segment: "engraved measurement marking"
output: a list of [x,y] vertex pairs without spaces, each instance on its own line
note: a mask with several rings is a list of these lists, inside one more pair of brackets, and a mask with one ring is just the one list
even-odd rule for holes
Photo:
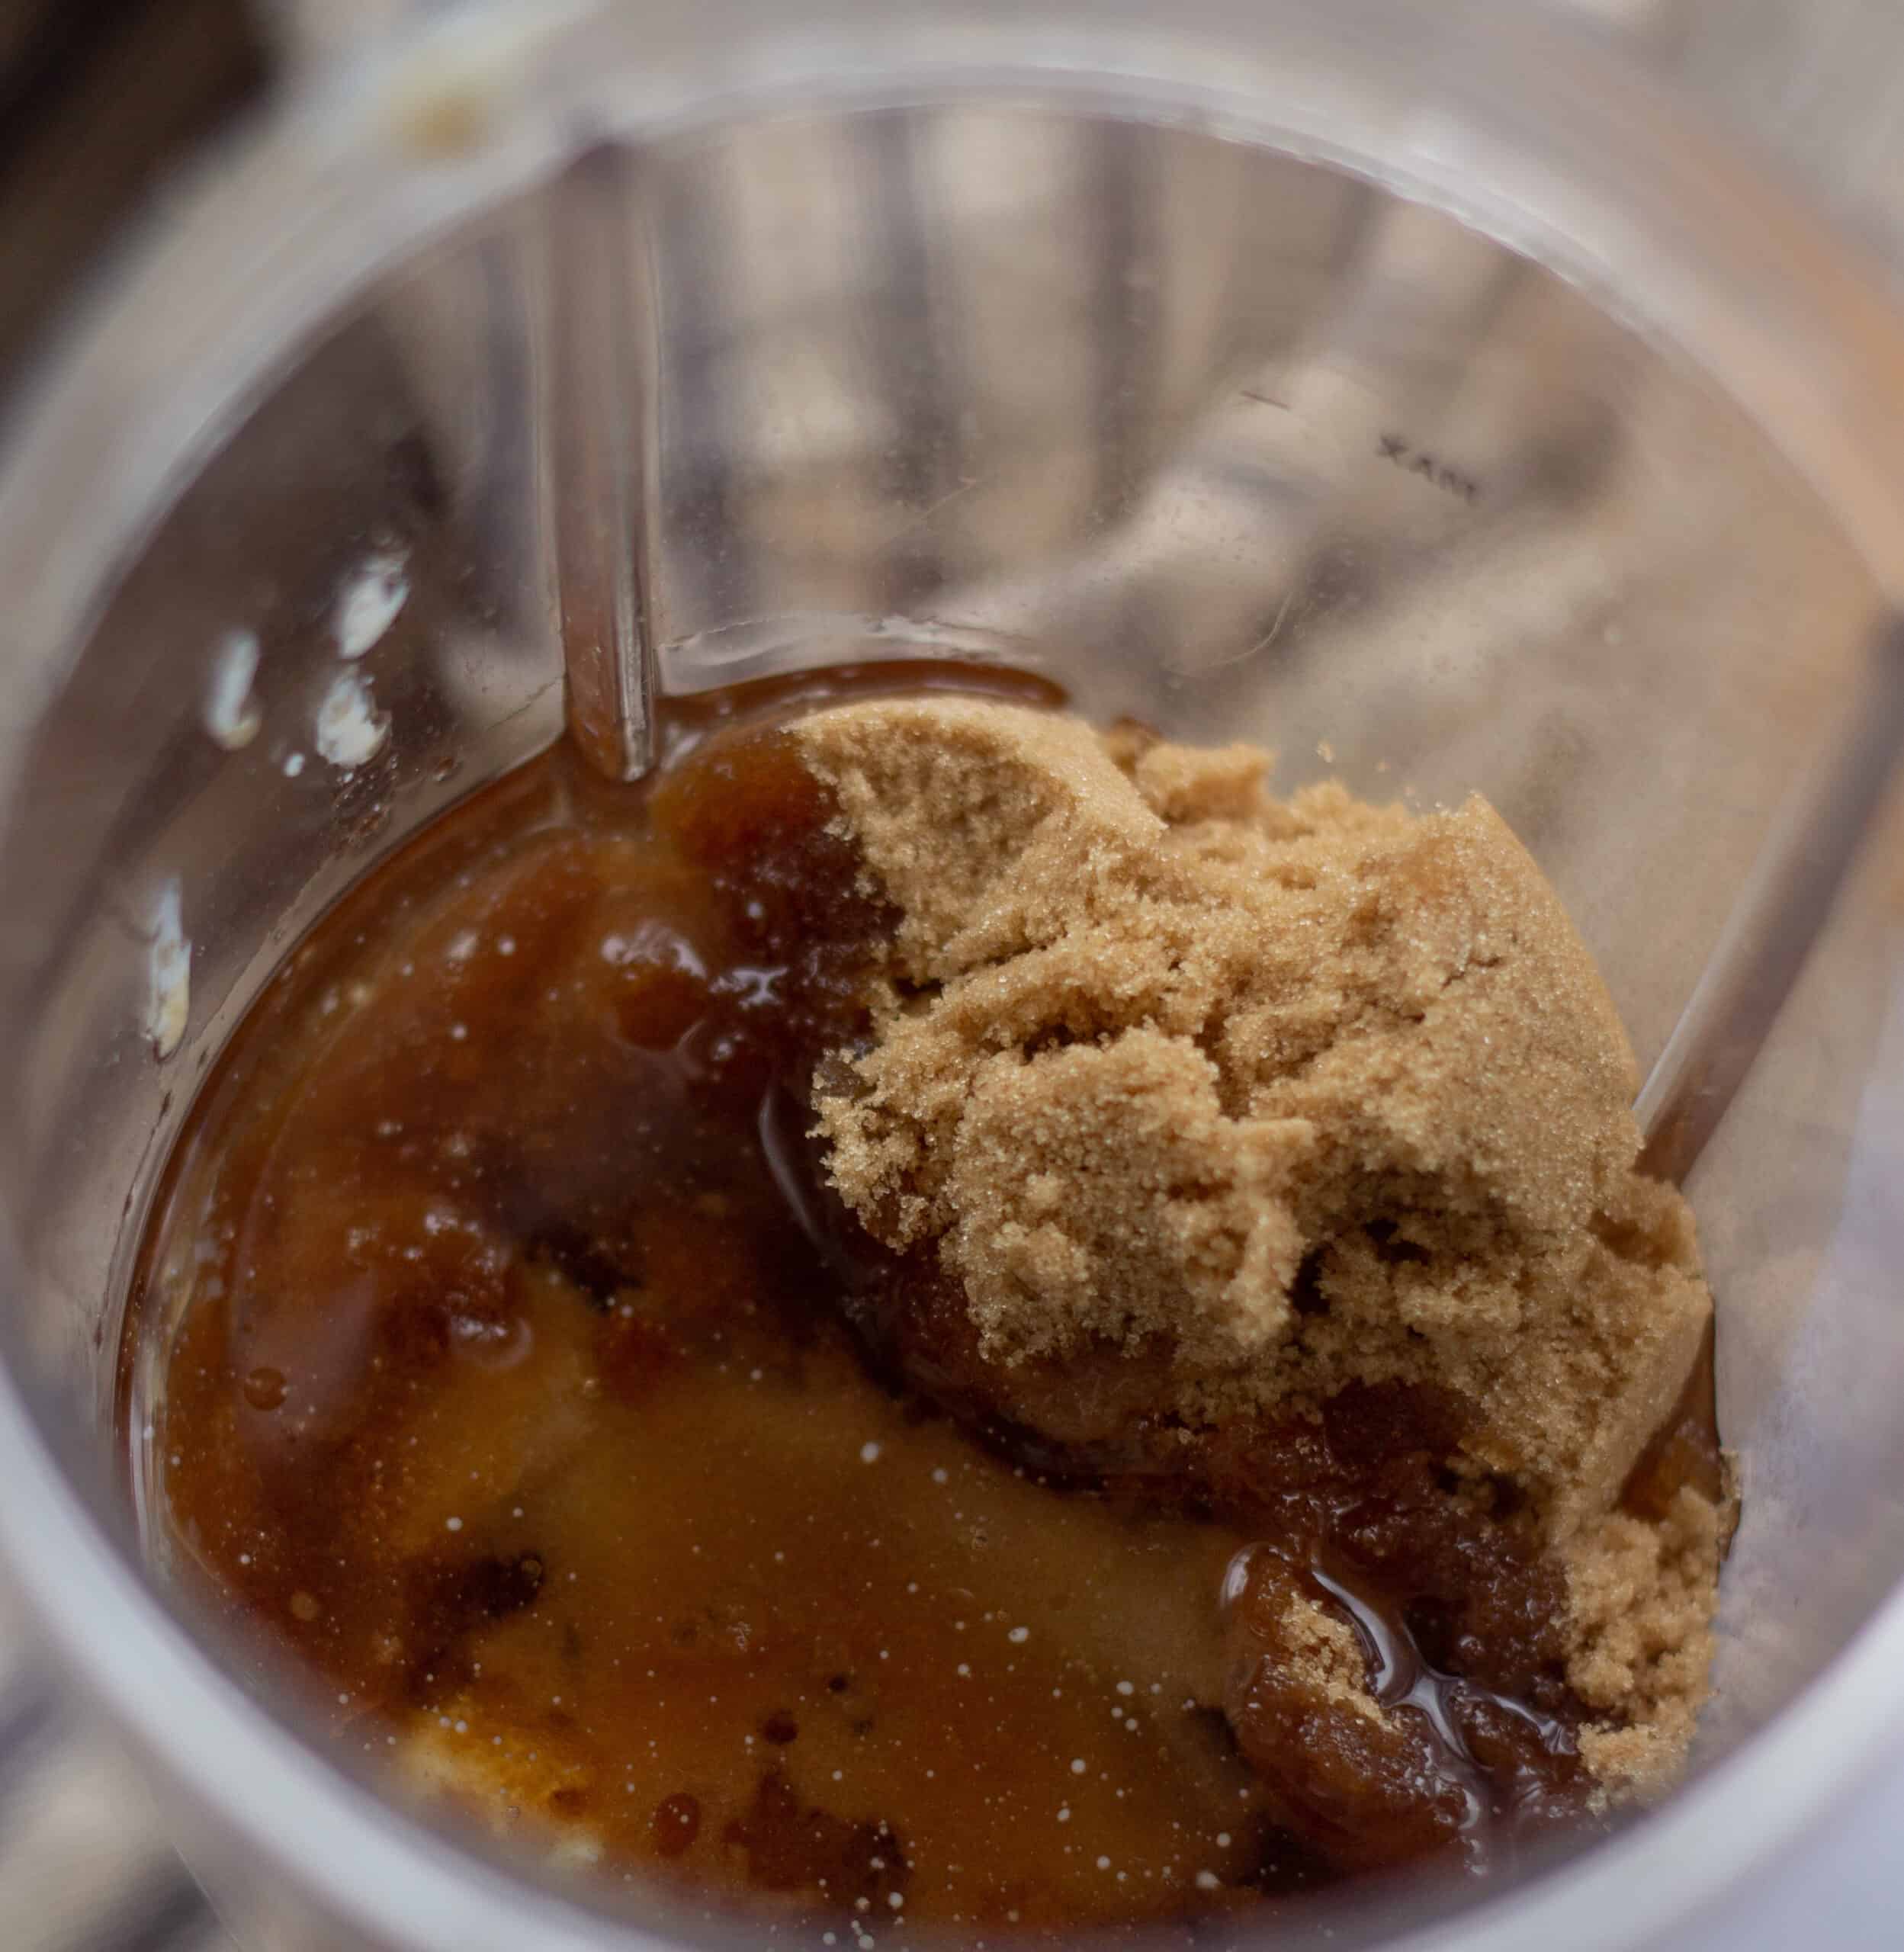
[[1472,477],[1443,464],[1428,451],[1417,449],[1402,437],[1387,433],[1379,436],[1379,454],[1397,466],[1419,476],[1443,490],[1456,495],[1471,505],[1478,501],[1481,486]]

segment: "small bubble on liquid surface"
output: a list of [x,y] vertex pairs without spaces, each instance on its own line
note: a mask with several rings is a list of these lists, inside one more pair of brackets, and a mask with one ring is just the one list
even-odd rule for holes
[[287,1386],[285,1377],[278,1369],[268,1366],[260,1366],[249,1372],[242,1386],[246,1401],[255,1410],[267,1412],[278,1409],[285,1400]]
[[657,1850],[665,1857],[678,1857],[690,1848],[698,1835],[702,1819],[701,1806],[695,1796],[681,1791],[664,1798],[653,1810],[650,1826]]

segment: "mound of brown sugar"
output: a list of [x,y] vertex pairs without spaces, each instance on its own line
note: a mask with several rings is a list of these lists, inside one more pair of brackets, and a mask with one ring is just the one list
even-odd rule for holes
[[985,1357],[1000,1367],[1128,1356],[1152,1382],[1154,1414],[1206,1428],[1238,1414],[1310,1414],[1350,1385],[1427,1385],[1461,1409],[1455,1476],[1513,1485],[1568,1574],[1570,1684],[1604,1722],[1581,1738],[1582,1755],[1609,1783],[1649,1783],[1671,1770],[1705,1686],[1718,1551],[1714,1508],[1691,1490],[1653,1521],[1617,1509],[1623,1483],[1682,1389],[1711,1314],[1689,1214],[1678,1193],[1636,1173],[1635,1061],[1599,974],[1540,871],[1485,801],[1421,817],[1319,785],[1282,802],[1265,791],[1267,755],[1248,746],[1198,750],[1013,705],[933,698],[858,704],[815,714],[793,728],[807,766],[832,790],[872,884],[899,917],[892,974],[878,994],[871,1044],[824,1068],[815,1100],[834,1184],[869,1231],[893,1249],[933,1251],[963,1298]]

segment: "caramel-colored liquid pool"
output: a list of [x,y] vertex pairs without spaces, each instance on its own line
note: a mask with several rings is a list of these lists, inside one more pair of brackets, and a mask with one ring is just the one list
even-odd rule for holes
[[[481,1825],[604,1872],[805,1918],[862,1941],[917,1924],[1003,1933],[1191,1919],[1286,1903],[1346,1873],[1436,1852],[1485,1867],[1526,1830],[1585,1806],[1565,1691],[1542,1665],[1540,1573],[1516,1554],[1511,1514],[1485,1539],[1423,1529],[1434,1405],[1393,1400],[1345,1404],[1321,1433],[1259,1434],[1287,1467],[1228,1497],[1208,1459],[1193,1488],[1021,1444],[964,1400],[956,1369],[894,1322],[933,1318],[926,1277],[859,1253],[807,1137],[812,1065],[862,1032],[865,975],[888,925],[782,735],[732,726],[757,706],[739,694],[679,718],[675,756],[647,788],[607,788],[558,750],[423,834],[325,923],[272,981],[195,1111],[151,1232],[127,1344],[172,1333],[152,1417],[153,1507],[172,1549],[268,1670],[279,1652],[318,1676],[335,1738],[464,1808]],[[1251,1674],[1250,1608],[1296,1567],[1351,1605],[1396,1700],[1418,1705],[1419,1742],[1372,1758],[1318,1723],[1318,1706]],[[1669,1466],[1675,1478],[1710,1467],[1710,1426],[1694,1416]]]

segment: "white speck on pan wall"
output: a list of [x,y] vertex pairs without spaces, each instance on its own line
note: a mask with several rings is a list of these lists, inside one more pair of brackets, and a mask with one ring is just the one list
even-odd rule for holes
[[237,750],[251,743],[262,724],[262,710],[253,689],[260,657],[259,641],[254,631],[240,629],[228,631],[218,644],[206,699],[203,722],[210,737],[226,750]]
[[405,557],[400,551],[388,551],[371,554],[339,589],[333,621],[333,634],[339,656],[348,660],[360,659],[380,641],[405,605],[409,592]]
[[183,1040],[189,1016],[191,942],[183,932],[181,890],[175,877],[163,884],[153,910],[153,933],[148,952],[148,977],[144,1029],[159,1061],[170,1058]]
[[314,729],[314,742],[319,756],[335,766],[349,771],[365,763],[380,750],[390,734],[389,715],[377,711],[369,681],[358,673],[347,670],[333,680],[319,705]]

